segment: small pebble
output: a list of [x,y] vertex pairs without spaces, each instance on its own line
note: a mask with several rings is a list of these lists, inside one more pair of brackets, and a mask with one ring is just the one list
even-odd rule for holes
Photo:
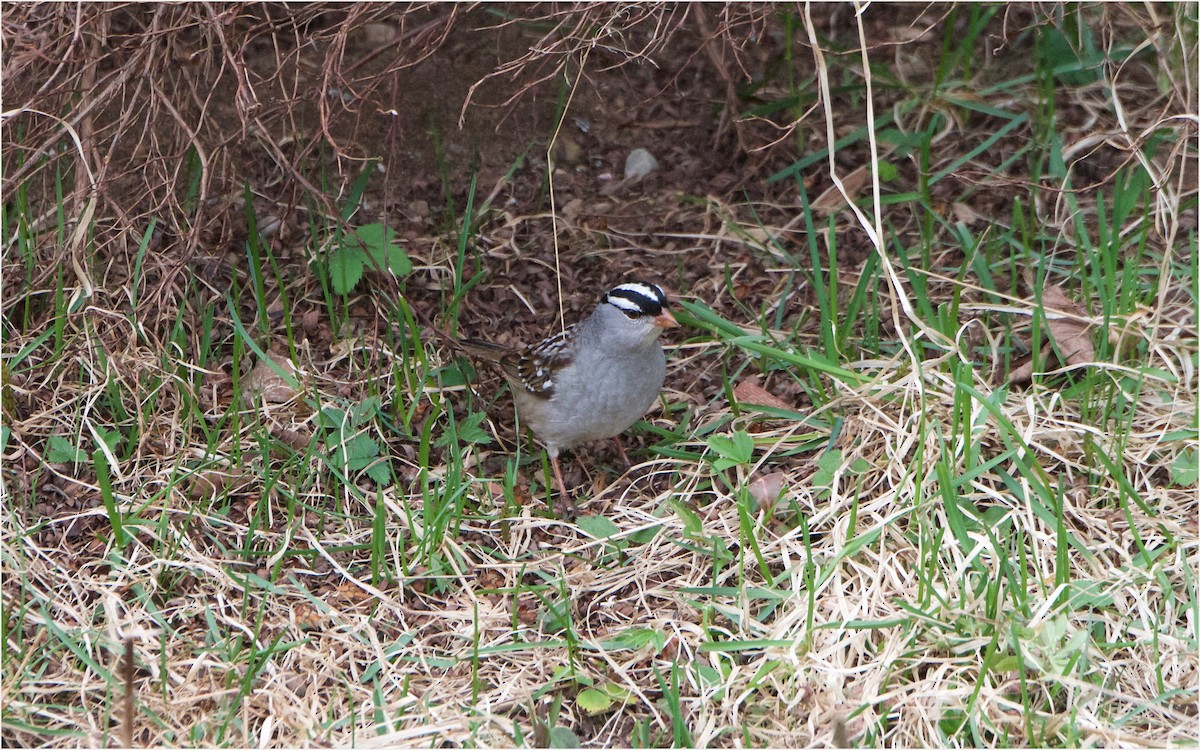
[[650,152],[642,148],[637,148],[630,152],[625,162],[624,177],[625,181],[640,179],[654,171],[658,166],[658,162]]

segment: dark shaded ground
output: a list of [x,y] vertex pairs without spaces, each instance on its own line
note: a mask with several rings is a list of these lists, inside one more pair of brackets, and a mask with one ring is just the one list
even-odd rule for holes
[[[557,328],[560,291],[568,323],[579,318],[613,283],[642,277],[707,303],[730,320],[749,321],[769,310],[781,329],[812,337],[814,295],[805,275],[812,262],[795,178],[773,176],[825,143],[810,54],[784,8],[746,7],[727,15],[702,5],[663,6],[638,16],[610,18],[604,7],[562,18],[506,23],[504,12],[536,14],[536,6],[435,6],[424,9],[354,6],[300,10],[224,5],[208,24],[179,7],[130,6],[110,12],[83,8],[111,54],[100,56],[93,91],[134,89],[128,98],[102,98],[79,126],[86,154],[95,153],[100,204],[90,265],[98,306],[122,310],[133,284],[141,290],[137,313],[148,348],[165,348],[181,322],[197,352],[205,309],[223,309],[229,288],[250,289],[244,189],[252,191],[255,217],[279,272],[266,274],[265,293],[278,315],[283,278],[299,341],[321,363],[352,333],[394,348],[396,294],[402,294],[423,326],[526,344]],[[365,168],[373,172],[348,224],[382,221],[396,230],[417,268],[399,281],[369,272],[348,301],[349,327],[341,329],[311,271],[328,228],[347,207],[353,182]],[[920,94],[942,54],[942,40],[968,21],[944,8],[881,6],[867,15],[868,47],[878,60],[894,54],[907,82],[877,82],[876,113]],[[971,186],[983,166],[1002,163],[1011,148],[1003,141],[932,191],[985,217],[1003,219],[1020,182]],[[829,48],[850,50],[827,58],[834,75],[855,78],[857,33],[849,6],[818,6],[817,26]],[[998,50],[996,78],[1032,49],[1031,12],[1015,7],[981,39]],[[230,405],[232,323],[218,314],[211,335],[224,353],[198,397],[210,407]],[[667,384],[701,411],[721,395],[720,372],[677,367]],[[834,214],[840,269],[851,279],[873,251],[847,211]],[[475,202],[461,276],[474,281],[452,321],[442,317],[453,289],[457,248],[473,181]],[[927,168],[936,172],[997,127],[976,112]],[[849,133],[866,121],[856,85],[833,89],[837,136]],[[171,60],[149,86],[129,70],[148,29],[165,29],[144,64]],[[52,283],[54,263],[4,275],[6,297]],[[654,153],[660,168],[641,181],[623,182],[625,158],[636,147]],[[31,21],[10,37],[9,53],[18,61],[51,32]],[[818,159],[799,174],[810,201],[830,191],[826,160]],[[888,227],[900,248],[916,229],[906,204],[888,208]],[[888,191],[914,190],[918,165],[912,155],[893,160],[900,170]],[[51,82],[14,75],[6,83],[8,98],[17,103]],[[325,375],[345,381],[345,396],[369,394],[371,383],[335,364]],[[127,348],[127,328],[104,318],[97,327],[111,352]],[[17,317],[29,331],[42,328],[51,309],[43,295]],[[843,177],[869,158],[862,140],[837,152]],[[793,379],[767,377],[767,388],[802,406],[808,399]],[[158,224],[139,278],[131,279],[141,235],[152,216]],[[572,42],[572,33],[615,23],[608,45]],[[10,164],[26,158],[23,146],[49,133],[35,120],[20,142],[10,142]],[[50,197],[53,172],[42,169],[29,191],[31,201]],[[488,77],[534,47],[545,54],[510,72]],[[287,341],[283,317],[272,317],[275,349]],[[239,315],[248,322],[256,315],[250,294],[241,294]],[[492,406],[497,424],[511,428],[506,401]],[[548,177],[547,151],[564,107]],[[568,478],[585,481],[574,462]]]
[[[801,341],[816,334],[809,239],[801,217],[800,186],[817,206],[829,200],[828,161],[816,158],[795,177],[773,178],[826,143],[810,54],[794,9],[759,5],[724,10],[687,4],[612,15],[609,8],[510,23],[504,14],[537,16],[541,6],[304,7],[221,6],[211,18],[182,6],[81,7],[86,33],[76,43],[68,32],[76,19],[45,5],[7,16],[6,102],[55,109],[77,97],[96,102],[74,121],[98,184],[95,240],[85,258],[97,306],[124,314],[136,286],[140,344],[133,361],[181,340],[200,352],[205,310],[222,310],[230,287],[250,290],[244,191],[249,188],[265,251],[276,264],[264,280],[276,350],[286,341],[281,291],[286,293],[298,343],[355,397],[371,386],[333,354],[349,335],[364,335],[380,350],[395,346],[397,294],[403,296],[422,326],[526,344],[557,328],[560,291],[567,323],[579,318],[611,284],[642,277],[707,303],[732,321],[758,320],[764,312]],[[865,19],[868,48],[880,67],[875,84],[876,115],[906,111],[905,133],[922,126],[936,108],[903,110],[930,91],[946,47],[975,16],[961,8],[872,6]],[[348,324],[329,318],[330,304],[311,272],[326,246],[327,231],[354,201],[349,226],[381,221],[394,228],[417,267],[406,279],[369,273],[347,301]],[[931,188],[932,208],[981,231],[989,221],[1008,222],[1013,199],[1029,190],[1022,161],[993,173],[1028,135],[1027,123]],[[849,5],[814,8],[828,53],[838,138],[864,124],[856,27]],[[5,129],[8,182],[43,217],[55,191],[54,170],[35,167],[38,144],[60,142],[52,120],[30,116],[27,130]],[[991,68],[975,71],[979,84],[1013,75],[1034,52],[1036,17],[1028,7],[1010,7],[994,18],[979,38]],[[1003,122],[980,112],[959,111],[960,120],[922,166],[915,153],[897,153],[887,193],[914,191],[920,169],[936,173],[990,136]],[[873,249],[836,198],[816,214],[837,237],[839,270],[850,285]],[[221,355],[195,396],[208,407],[228,407],[232,396],[232,323],[218,314],[209,335]],[[77,249],[63,245],[53,260],[20,266],[21,259],[7,255],[3,291],[9,300],[49,286]],[[701,412],[721,395],[722,376],[710,369],[679,367],[667,384]],[[100,61],[79,79],[30,76],[52,41],[62,46],[69,66],[92,56]],[[901,251],[926,231],[904,202],[886,209],[888,240]],[[11,318],[19,332],[44,330],[53,311],[50,295],[30,295]],[[446,319],[463,220],[470,221],[461,277],[473,283],[452,320]],[[636,147],[654,153],[660,167],[640,182],[623,182],[625,158]],[[70,159],[62,160],[68,211],[82,210],[88,180]],[[1116,151],[1095,150],[1079,177],[1102,182],[1122,161]],[[129,348],[128,327],[102,316],[95,333],[112,353]],[[845,179],[870,158],[862,139],[837,152],[838,169]],[[808,399],[793,379],[767,374],[767,388],[802,407]],[[1056,111],[1063,128],[1086,126],[1088,110],[1064,100]],[[13,401],[18,422],[53,396],[36,390]],[[62,498],[44,497],[42,511],[80,506],[70,482],[59,481]],[[133,278],[139,244],[151,218],[158,223],[139,275]],[[963,257],[953,249],[935,263],[953,274]],[[362,170],[372,171],[361,200],[348,197]],[[256,317],[250,294],[238,296],[243,321]],[[493,407],[498,424],[510,426],[505,402]],[[504,68],[532,49],[540,50],[528,63]],[[723,366],[754,369],[752,361],[740,358]],[[546,154],[560,118],[550,171]],[[368,371],[386,366],[383,358],[362,363]],[[14,486],[32,492],[22,471]]]

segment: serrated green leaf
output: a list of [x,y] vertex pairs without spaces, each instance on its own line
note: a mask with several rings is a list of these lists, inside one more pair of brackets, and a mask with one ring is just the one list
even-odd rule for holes
[[331,250],[328,257],[330,279],[336,293],[343,295],[348,294],[357,284],[363,275],[365,258],[362,249],[344,247]]
[[727,456],[732,453],[735,449],[733,442],[729,437],[722,435],[712,435],[706,440],[708,447],[722,456]]
[[1015,655],[1009,655],[998,660],[992,667],[992,671],[997,672],[1014,672],[1019,670],[1020,662]]
[[749,463],[753,457],[753,440],[749,434],[741,430],[734,432],[731,436],[713,435],[707,439],[708,446],[720,456],[734,465]]
[[581,531],[596,539],[601,540],[615,536],[620,533],[620,528],[614,524],[611,520],[606,517],[593,515],[579,517],[576,522]]
[[651,527],[645,528],[632,533],[628,538],[630,544],[637,546],[646,544],[653,540],[663,529],[663,525],[656,525]]
[[671,507],[683,523],[685,535],[694,538],[704,538],[704,533],[703,523],[698,515],[685,505],[677,500],[672,499],[668,501]]
[[448,447],[452,439],[460,443],[484,444],[491,442],[491,435],[481,427],[481,423],[486,419],[486,414],[482,412],[474,412],[456,422],[453,434],[448,430],[443,432],[434,441],[435,447]]
[[813,486],[823,488],[830,488],[836,471],[843,461],[843,451],[839,449],[834,449],[821,454],[817,460],[817,469],[813,474],[810,481]]
[[392,230],[381,223],[371,223],[356,228],[352,237],[348,237],[352,242],[355,238],[360,246],[377,256],[382,253],[391,242],[395,234]]
[[329,429],[334,429],[340,427],[345,421],[347,414],[344,410],[334,406],[324,406],[319,413],[322,427]]
[[90,459],[87,453],[74,446],[62,436],[54,435],[49,438],[44,458],[51,463],[80,463]]
[[380,455],[379,443],[367,434],[358,434],[342,442],[336,442],[331,446],[332,450],[331,458],[336,465],[348,471],[358,471],[365,468]]
[[482,423],[486,418],[486,412],[474,412],[458,423],[457,432],[460,442],[475,444],[486,444],[492,441],[491,435],[482,427]]
[[449,388],[465,385],[474,376],[467,374],[475,372],[465,360],[462,364],[457,362],[445,365],[432,371],[431,377],[440,387]]
[[352,423],[357,427],[373,419],[381,412],[382,404],[382,399],[378,396],[372,396],[363,399],[359,402],[352,405],[350,411]]
[[659,631],[647,628],[630,628],[616,635],[613,639],[602,642],[602,646],[606,651],[623,650],[637,650],[651,644],[655,653],[659,652],[665,647],[666,637]]
[[817,462],[818,468],[833,471],[840,467],[843,461],[844,455],[842,450],[838,449],[834,449],[824,453],[818,457]]
[[378,485],[382,487],[390,486],[393,482],[393,477],[390,464],[386,461],[378,461],[369,466],[366,472],[368,476]]
[[714,470],[719,472],[743,464],[745,462],[728,458],[719,458],[712,462]]
[[549,733],[549,748],[577,748],[582,746],[580,741],[576,735],[568,728],[559,726],[554,726]]
[[379,455],[379,445],[375,439],[365,434],[361,434],[355,436],[345,444],[350,460],[373,459]]
[[412,264],[405,250],[397,245],[392,245],[387,250],[386,256],[387,260],[387,267],[393,274],[401,276],[409,274],[412,270]]
[[101,439],[111,451],[115,451],[117,446],[124,437],[118,430],[109,430],[102,427],[97,427],[97,433]]
[[388,270],[397,275],[406,275],[412,271],[412,264],[403,248],[396,244],[394,230],[381,223],[371,223],[356,229],[353,236],[347,240],[356,244],[374,261],[371,265]]
[[576,705],[589,715],[595,716],[611,709],[614,705],[612,700],[604,691],[592,688],[580,691],[576,698]]
[[1171,473],[1173,482],[1177,485],[1184,486],[1194,486],[1200,478],[1200,463],[1197,451],[1189,448],[1181,451],[1171,465]]

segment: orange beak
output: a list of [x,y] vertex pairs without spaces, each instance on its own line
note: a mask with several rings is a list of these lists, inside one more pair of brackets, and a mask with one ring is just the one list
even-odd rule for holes
[[654,317],[655,325],[663,329],[667,329],[681,326],[669,310],[664,309],[659,316]]

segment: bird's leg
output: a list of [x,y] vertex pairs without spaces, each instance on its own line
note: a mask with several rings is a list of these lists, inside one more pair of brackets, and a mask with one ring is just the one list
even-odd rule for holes
[[550,458],[560,497],[558,507],[558,511],[559,515],[565,518],[577,515],[578,510],[572,497],[567,491],[561,470],[557,454],[551,454]]
[[622,468],[627,470],[632,464],[624,448],[620,435],[614,437],[614,441],[624,465]]

